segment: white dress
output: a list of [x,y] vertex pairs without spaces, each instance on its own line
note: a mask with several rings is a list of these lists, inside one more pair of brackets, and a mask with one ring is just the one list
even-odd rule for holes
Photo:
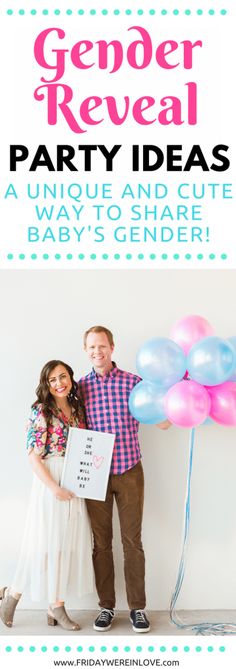
[[[35,602],[46,598],[51,604],[57,600],[65,601],[66,597],[71,594],[78,597],[93,591],[94,585],[92,558],[92,541],[91,530],[85,501],[78,498],[63,502],[58,500],[44,483],[34,474],[24,534],[18,563],[12,584],[12,588],[17,592],[22,593],[27,585],[30,585],[31,598]],[[65,451],[68,426],[61,418],[53,417],[55,429],[48,435],[46,423],[41,411],[40,405],[37,406],[37,414],[33,408],[30,419],[30,426],[28,432],[28,446],[38,454],[43,454],[49,448],[48,456],[42,461],[54,480],[60,483],[64,460],[62,455]]]

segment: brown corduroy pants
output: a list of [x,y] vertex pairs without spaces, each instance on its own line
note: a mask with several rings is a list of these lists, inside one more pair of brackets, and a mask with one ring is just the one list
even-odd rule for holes
[[141,539],[141,533],[144,491],[144,479],[142,465],[140,460],[137,465],[120,475],[110,475],[108,485],[106,501],[87,500],[87,506],[91,522],[94,540],[93,559],[96,584],[100,607],[113,609],[115,605],[114,566],[112,548],[112,539],[113,535],[112,528],[113,501],[115,497],[118,510],[124,555],[124,570],[128,605],[130,609],[144,609],[146,604],[145,591],[145,559]]

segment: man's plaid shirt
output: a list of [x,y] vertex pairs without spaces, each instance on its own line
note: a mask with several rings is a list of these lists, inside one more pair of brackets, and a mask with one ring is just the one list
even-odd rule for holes
[[116,436],[111,467],[111,474],[120,474],[136,465],[141,457],[138,439],[138,432],[139,422],[130,414],[128,403],[130,394],[135,385],[141,380],[138,376],[119,369],[113,364],[113,369],[102,377],[93,370],[87,375],[81,378],[78,384],[80,393],[85,407],[86,415],[86,420],[88,429],[104,432],[109,432],[115,434]]

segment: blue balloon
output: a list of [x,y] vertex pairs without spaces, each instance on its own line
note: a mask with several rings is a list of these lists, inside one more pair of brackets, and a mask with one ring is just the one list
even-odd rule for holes
[[202,424],[202,426],[213,425],[215,421],[209,416],[208,416]]
[[[233,346],[235,354],[235,358],[236,356],[236,336],[231,336],[227,341]],[[236,363],[233,372],[234,373],[230,376],[229,380],[232,381],[236,381]]]
[[190,377],[200,384],[211,386],[217,385],[223,383],[229,379],[235,367],[236,356],[232,345],[228,341],[215,336],[210,336],[201,340],[194,345],[189,352],[187,359],[187,367]]
[[155,383],[161,387],[168,388],[182,379],[186,371],[186,357],[180,346],[170,339],[161,337],[152,339],[144,343],[138,352],[136,365],[139,374],[146,380]]
[[156,424],[166,419],[166,414],[164,408],[164,399],[166,392],[166,390],[146,381],[141,381],[132,389],[129,399],[129,409],[131,413],[139,422],[147,424]]

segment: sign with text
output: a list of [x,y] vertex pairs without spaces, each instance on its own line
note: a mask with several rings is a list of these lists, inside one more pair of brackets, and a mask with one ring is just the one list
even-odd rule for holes
[[79,497],[104,501],[105,499],[115,438],[114,434],[93,431],[74,428],[70,428],[69,433],[62,479],[61,484],[66,488],[73,492]]

